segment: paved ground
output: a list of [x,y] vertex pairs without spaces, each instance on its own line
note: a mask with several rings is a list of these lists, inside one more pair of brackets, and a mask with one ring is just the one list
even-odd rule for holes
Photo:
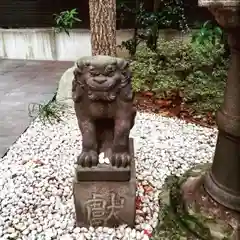
[[31,103],[42,103],[51,100],[56,92],[57,86],[61,76],[67,68],[73,66],[73,62],[43,61],[8,60],[0,59],[0,158],[7,152],[9,146],[11,146],[28,126],[31,120],[28,114],[28,105]]

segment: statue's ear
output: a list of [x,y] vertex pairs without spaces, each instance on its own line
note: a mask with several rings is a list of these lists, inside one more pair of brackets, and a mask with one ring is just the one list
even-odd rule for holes
[[122,82],[121,86],[120,95],[120,99],[124,101],[124,102],[128,102],[133,100],[134,96],[134,94],[132,90],[132,87],[129,81],[126,80],[125,82]]
[[73,101],[77,103],[77,102],[81,102],[83,94],[84,94],[84,89],[81,85],[76,83],[76,82],[73,81],[72,88],[72,97]]
[[80,102],[81,100],[81,98],[84,92],[84,88],[83,84],[80,80],[79,78],[81,77],[82,73],[82,71],[77,67],[76,67],[73,72],[74,78],[72,82],[72,98],[74,102]]
[[83,67],[87,67],[91,66],[91,62],[88,60],[87,60],[83,63]]
[[128,61],[123,59],[119,62],[119,65],[118,65],[122,75],[121,86],[122,88],[126,86],[127,84],[131,84],[131,82],[132,74],[130,69],[129,66],[130,65]]
[[125,60],[126,59],[121,59],[118,63],[118,68],[123,71],[128,69],[129,67],[129,61]]
[[79,69],[83,69],[84,65],[85,65],[83,61],[82,60],[78,60],[76,63],[76,67]]
[[129,67],[129,61],[125,60],[124,59],[123,69],[128,69]]
[[73,74],[76,81],[77,79],[77,78],[81,76],[82,72],[82,70],[78,67],[76,67],[73,72]]

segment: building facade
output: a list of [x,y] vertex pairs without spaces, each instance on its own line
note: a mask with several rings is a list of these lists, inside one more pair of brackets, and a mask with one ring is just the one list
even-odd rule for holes
[[[72,9],[76,7],[79,13],[79,17],[82,21],[74,27],[77,28],[89,29],[89,15],[88,0],[0,0],[0,28],[40,28],[53,27],[55,23],[54,24],[54,19],[53,14],[63,11]],[[207,19],[212,18],[212,15],[204,8],[199,8],[197,0],[184,0],[185,14],[190,24],[194,23],[196,21],[204,22]],[[125,16],[126,19],[123,23],[117,20],[117,28],[132,28],[134,23],[133,18],[130,13]],[[151,11],[153,9],[154,1],[148,0],[144,0],[144,7]],[[127,0],[126,2],[129,8],[134,8],[135,4],[135,0]],[[118,10],[118,16],[121,14]]]

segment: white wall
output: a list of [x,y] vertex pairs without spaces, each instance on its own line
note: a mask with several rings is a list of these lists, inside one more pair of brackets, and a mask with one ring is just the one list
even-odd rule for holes
[[[41,28],[43,29],[0,29],[0,58],[19,59],[48,60],[65,60],[74,61],[79,58],[83,56],[91,56],[91,50],[90,31],[82,29],[74,29],[70,31],[70,37],[64,32],[56,34],[53,29]],[[133,30],[118,30],[117,33],[117,44],[120,45],[122,41],[125,41],[133,36]],[[182,37],[181,33],[175,31],[163,30],[159,35],[167,39],[172,38],[176,38]],[[122,50],[118,49],[118,57],[125,57],[128,55],[126,50]]]
[[80,31],[76,30],[71,32],[70,37],[65,33],[61,33],[57,34],[51,29],[0,29],[0,57],[14,59],[24,59],[47,60],[71,60],[75,61],[78,57],[91,55],[90,32],[85,30]]

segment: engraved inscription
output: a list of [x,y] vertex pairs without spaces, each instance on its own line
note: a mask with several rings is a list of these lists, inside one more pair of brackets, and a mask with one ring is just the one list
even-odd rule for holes
[[122,208],[123,208],[125,203],[125,199],[121,197],[117,197],[116,193],[112,192],[111,194],[110,192],[110,199],[106,199],[103,195],[95,193],[92,194],[92,198],[86,201],[85,206],[87,214],[87,219],[90,225],[93,226],[106,226],[109,220],[113,221],[114,220],[116,222],[120,221],[119,217],[119,213]]

